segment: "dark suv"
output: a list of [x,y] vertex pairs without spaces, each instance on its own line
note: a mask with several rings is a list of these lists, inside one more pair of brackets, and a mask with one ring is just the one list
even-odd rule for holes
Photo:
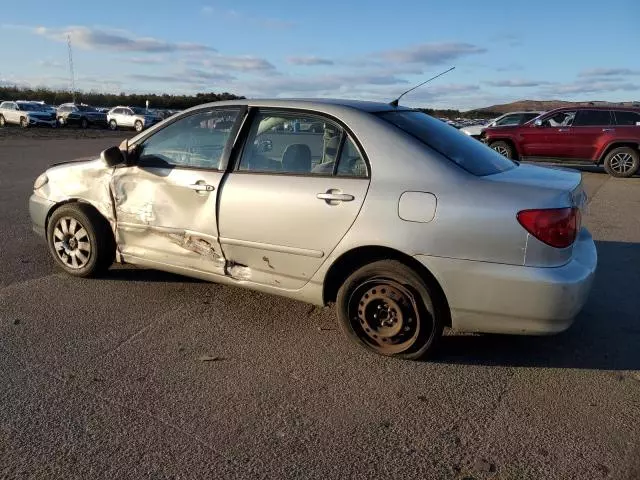
[[60,126],[74,125],[79,126],[82,128],[87,128],[90,126],[94,126],[107,127],[107,117],[105,113],[100,112],[91,106],[80,104],[67,103],[60,105],[57,109],[57,121]]
[[484,140],[490,147],[507,157],[512,159],[591,164],[603,164],[606,171],[611,175],[617,177],[631,177],[640,170],[640,109],[619,107],[580,107],[565,107],[548,112],[520,126],[493,128],[486,128]]

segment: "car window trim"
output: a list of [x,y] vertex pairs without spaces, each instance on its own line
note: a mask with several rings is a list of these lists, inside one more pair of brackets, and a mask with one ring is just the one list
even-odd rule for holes
[[[369,180],[371,176],[371,166],[367,155],[360,142],[351,129],[343,122],[333,115],[304,108],[286,107],[261,107],[248,105],[248,113],[242,129],[239,133],[236,145],[234,145],[228,167],[229,172],[235,174],[251,174],[268,175],[291,176],[301,176],[309,178],[338,178],[360,180]],[[282,172],[273,172],[243,171],[238,169],[255,116],[264,110],[306,115],[323,117],[328,119],[343,129],[343,135],[346,134],[351,138],[365,163],[367,171],[367,175],[362,177],[357,177],[340,175],[314,174],[310,173],[306,174]]]
[[[154,129],[143,136],[136,139],[136,141],[130,144],[130,148],[140,145],[157,133],[180,120],[199,114],[216,111],[233,110],[238,110],[238,115],[231,130],[228,138],[218,163],[218,168],[178,165],[167,162],[161,166],[159,161],[157,166],[144,164],[143,167],[154,168],[163,168],[220,172],[226,172],[229,161],[229,157],[233,146],[232,141],[236,139],[238,132],[246,115],[247,105],[235,105],[225,107],[220,106],[216,106],[198,109],[190,112],[186,112],[182,115],[176,118],[172,118],[168,123],[162,124],[161,128]],[[134,164],[118,165],[122,167],[139,166],[138,161]]]

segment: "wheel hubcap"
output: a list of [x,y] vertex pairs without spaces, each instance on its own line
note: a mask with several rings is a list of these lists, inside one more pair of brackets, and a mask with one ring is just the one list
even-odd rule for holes
[[496,147],[492,147],[495,151],[502,155],[506,157],[508,156],[508,152],[506,148],[502,146],[494,146]]
[[62,217],[55,225],[53,233],[53,244],[56,254],[65,266],[74,269],[79,269],[84,267],[90,259],[92,251],[88,233],[81,223],[75,219],[70,217]]
[[415,342],[419,335],[428,334],[425,330],[425,323],[421,310],[416,303],[414,295],[410,290],[398,282],[388,279],[373,279],[362,284],[353,293],[349,301],[349,314],[352,328],[367,345],[380,353],[387,354],[401,353],[409,349]]
[[633,165],[633,158],[631,154],[627,153],[617,153],[611,158],[610,165],[612,170],[618,173],[625,173],[631,169]]

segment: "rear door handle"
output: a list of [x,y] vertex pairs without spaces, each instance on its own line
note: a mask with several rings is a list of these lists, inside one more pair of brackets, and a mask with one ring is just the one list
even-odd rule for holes
[[192,184],[188,185],[189,188],[197,192],[211,192],[215,190],[215,186],[203,183],[194,183],[196,184]]
[[612,132],[616,130],[613,128],[604,128],[603,127],[602,132]]
[[355,197],[353,195],[341,193],[340,190],[334,189],[330,189],[323,193],[319,193],[315,196],[320,200],[324,200],[328,203],[333,202],[344,202],[353,201]]
[[561,128],[557,130],[559,131],[557,132],[568,132],[571,130],[567,128]]

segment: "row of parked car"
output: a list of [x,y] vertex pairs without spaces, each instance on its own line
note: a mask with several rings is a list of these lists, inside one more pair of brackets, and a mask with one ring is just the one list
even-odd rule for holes
[[54,107],[38,101],[5,101],[0,103],[0,128],[10,124],[14,124],[26,128],[32,126],[47,126],[52,127],[75,126],[83,128],[96,127],[109,128],[113,130],[120,128],[132,128],[139,132],[157,123],[175,112],[171,111],[154,111],[143,108],[127,106],[120,106],[112,108],[98,108],[83,104],[67,103]]

